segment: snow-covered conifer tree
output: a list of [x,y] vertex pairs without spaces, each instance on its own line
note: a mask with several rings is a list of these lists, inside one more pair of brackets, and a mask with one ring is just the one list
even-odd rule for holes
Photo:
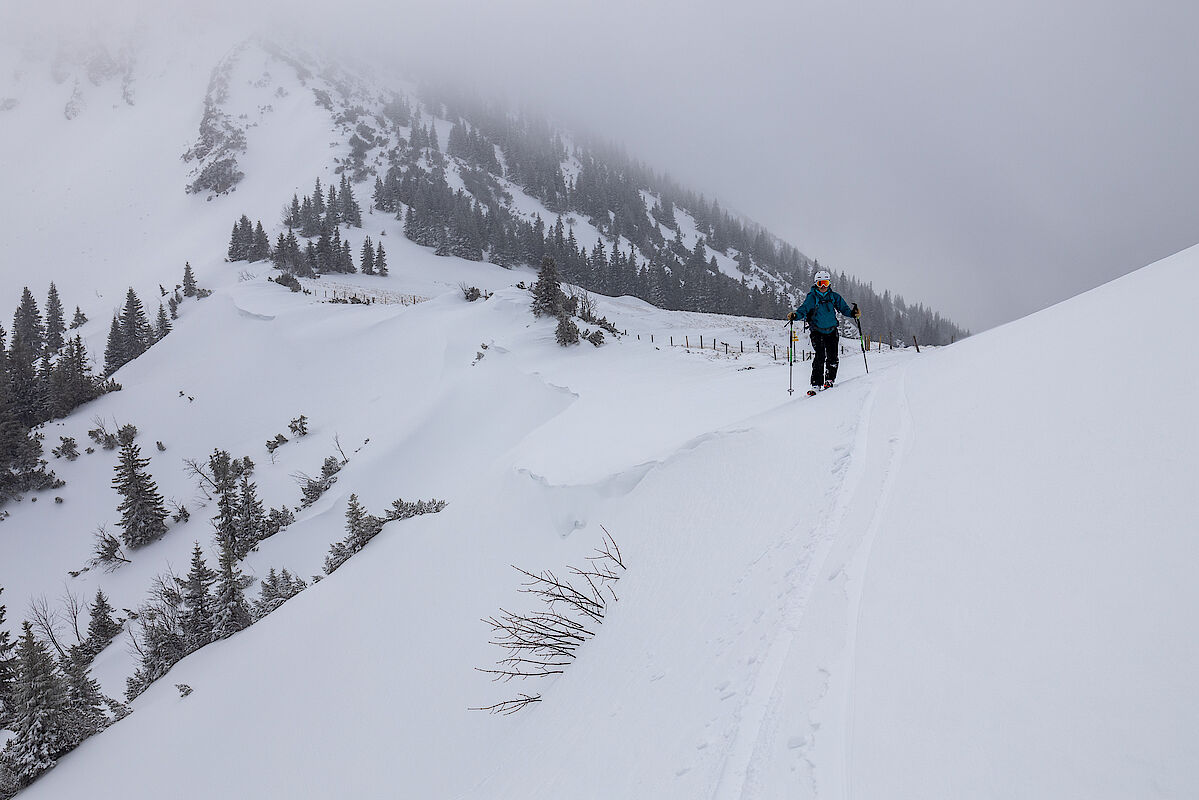
[[46,347],[49,352],[56,352],[64,343],[65,324],[64,319],[64,309],[57,289],[54,282],[51,282],[46,303]]
[[125,353],[125,343],[119,317],[114,315],[107,342],[105,353],[105,375],[112,375],[129,360]]
[[80,327],[85,324],[88,320],[85,314],[84,314],[78,305],[75,310],[73,318],[69,328],[73,330]]
[[141,301],[131,287],[127,291],[126,300],[120,319],[120,327],[123,346],[123,352],[126,362],[137,358],[149,348],[155,341],[154,331],[147,317]]
[[113,618],[114,610],[102,590],[98,589],[94,601],[89,608],[90,616],[86,643],[87,647],[92,654],[97,654],[105,648],[121,631],[123,626]]
[[235,539],[237,558],[243,558],[265,537],[266,521],[263,505],[258,497],[255,484],[249,480],[249,473],[243,473],[240,478],[235,518]]
[[[0,604],[0,729],[8,728],[10,724],[10,716],[13,710],[13,693],[16,675],[16,660],[13,650],[15,646],[7,629],[5,621],[7,610],[5,605]],[[3,587],[0,587],[0,595],[3,595]]]
[[171,325],[169,316],[164,305],[160,302],[159,308],[154,330],[155,339],[160,340],[166,336],[171,330]]
[[361,272],[367,275],[375,275],[375,263],[374,246],[371,239],[368,235],[364,240],[361,250],[360,256]]
[[559,315],[559,319],[555,334],[555,337],[558,344],[565,347],[569,345],[578,343],[580,338],[580,332],[578,327],[568,315],[564,313]]
[[122,442],[118,464],[114,467],[115,475],[112,485],[124,498],[118,508],[121,518],[117,525],[123,529],[122,539],[127,547],[134,548],[143,546],[161,537],[167,530],[165,519],[169,516],[156,485],[146,469],[151,459],[140,457],[140,448],[131,440]]
[[80,644],[71,647],[61,664],[66,700],[63,717],[63,725],[67,748],[73,748],[92,735],[107,727],[109,721],[103,710],[106,703],[98,683],[89,674],[92,655]]
[[562,293],[556,265],[553,258],[548,255],[543,258],[537,281],[533,288],[532,310],[535,316],[559,316],[562,306]]
[[386,277],[388,274],[386,255],[381,240],[377,246],[374,263],[375,269],[378,275]]
[[180,584],[182,600],[180,622],[187,652],[192,652],[208,644],[213,641],[215,602],[212,596],[211,588],[216,581],[217,574],[207,566],[198,542],[194,546],[189,573],[186,579]]
[[253,232],[253,236],[248,249],[248,260],[255,262],[269,259],[271,250],[269,240],[261,221],[258,221]]
[[102,384],[92,375],[89,359],[81,337],[77,335],[68,341],[50,371],[48,386],[51,413],[53,417],[64,417],[77,407],[101,395],[104,390]]
[[57,758],[69,748],[69,736],[65,728],[65,716],[68,700],[63,678],[44,645],[34,637],[31,623],[25,622],[16,649],[17,674],[13,694],[12,730],[16,734],[9,744],[8,760],[17,776],[19,784],[25,787],[42,773],[55,766]]
[[20,303],[14,315],[11,332],[10,349],[15,350],[22,349],[27,350],[35,357],[40,356],[44,348],[46,331],[42,316],[35,300],[29,289],[25,287],[23,291]]
[[242,574],[237,565],[236,542],[231,535],[218,535],[220,553],[214,602],[214,616],[213,635],[214,639],[227,638],[249,626],[252,621],[250,610],[244,595],[244,590],[251,581]]
[[185,262],[185,267],[182,280],[183,293],[185,297],[193,297],[197,295],[197,283],[192,269],[189,262]]

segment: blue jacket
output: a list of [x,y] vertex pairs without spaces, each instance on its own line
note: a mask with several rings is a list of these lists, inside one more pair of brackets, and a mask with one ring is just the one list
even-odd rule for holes
[[830,289],[825,292],[820,292],[814,285],[809,291],[805,298],[795,310],[796,320],[807,320],[810,328],[820,333],[830,333],[838,328],[837,310],[847,316],[852,316],[852,309],[842,296]]

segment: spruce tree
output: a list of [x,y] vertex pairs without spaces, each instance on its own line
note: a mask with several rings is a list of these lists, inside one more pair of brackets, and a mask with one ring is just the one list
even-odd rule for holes
[[88,650],[94,655],[102,651],[121,631],[123,626],[114,619],[113,615],[115,611],[102,591],[98,588],[94,602],[89,607],[90,616],[86,644]]
[[[13,652],[15,645],[11,640],[5,621],[7,610],[5,605],[0,604],[0,729],[10,728],[11,724],[11,715],[14,710],[13,694],[16,678],[16,658]],[[0,597],[5,589],[0,586]]]
[[325,210],[325,222],[330,227],[336,227],[344,221],[341,216],[340,211],[340,204],[335,187],[329,186],[328,195]]
[[243,214],[237,224],[236,238],[238,243],[238,258],[229,260],[249,260],[254,240],[254,232],[253,225],[247,215]]
[[149,322],[141,302],[133,289],[129,288],[127,292],[126,301],[121,317],[120,326],[126,360],[133,360],[145,352],[155,342],[154,331]]
[[11,333],[10,350],[24,350],[31,354],[30,361],[41,355],[45,345],[46,331],[40,311],[34,298],[27,286],[23,291],[20,303],[14,315]]
[[42,448],[40,436],[31,432],[28,426],[22,424],[8,398],[8,387],[0,380],[0,505],[26,491],[35,491],[52,486],[56,480],[53,472],[47,472],[41,462]]
[[218,449],[210,457],[209,462],[218,497],[218,515],[213,519],[219,553],[219,562],[214,607],[214,639],[226,638],[250,625],[250,612],[243,593],[247,581],[237,568],[239,557],[239,533],[238,496],[233,462],[229,453]]
[[217,535],[220,552],[214,603],[214,620],[213,633],[214,639],[227,638],[249,626],[252,621],[250,610],[244,595],[244,590],[250,581],[240,571],[237,565],[236,542],[232,535]]
[[193,551],[190,570],[187,577],[180,585],[182,600],[181,626],[187,652],[192,652],[212,642],[213,638],[215,605],[211,589],[216,581],[217,574],[206,565],[199,543],[195,542]]
[[231,238],[227,250],[227,261],[233,262],[242,260],[246,248],[243,240],[239,223],[235,222],[232,227]]
[[84,646],[76,645],[70,648],[66,657],[60,662],[66,702],[63,717],[63,725],[67,748],[73,748],[108,725],[109,721],[103,710],[106,699],[102,693],[99,685],[89,674],[92,655]]
[[251,242],[248,249],[248,259],[253,262],[270,259],[270,241],[260,220],[256,224]]
[[235,525],[235,538],[237,558],[242,559],[265,537],[266,527],[266,517],[263,506],[257,494],[256,485],[250,481],[248,473],[243,473],[239,481]]
[[160,302],[160,304],[154,330],[154,335],[156,340],[161,340],[170,332],[172,328],[165,306]]
[[64,309],[55,284],[52,280],[50,284],[46,305],[46,347],[49,352],[56,352],[64,343],[63,335],[66,331],[64,320]]
[[150,458],[141,459],[139,446],[131,440],[122,442],[118,464],[114,468],[115,475],[112,485],[123,498],[118,508],[122,518],[117,524],[123,530],[122,539],[127,547],[136,548],[150,543],[164,535],[167,529],[165,520],[169,516],[156,485],[146,469],[150,462]]
[[189,262],[185,262],[185,267],[182,280],[183,293],[185,297],[193,297],[197,295],[197,283],[192,269]]
[[85,314],[81,310],[81,309],[78,305],[75,310],[73,318],[70,327],[73,330],[78,328],[85,324],[88,320]]
[[14,335],[5,359],[6,397],[9,406],[8,410],[25,428],[32,428],[49,418],[45,380],[38,367],[38,355],[32,350],[30,341]]
[[119,317],[114,315],[107,342],[105,353],[105,375],[110,376],[130,360],[125,354],[125,341],[121,326]]
[[361,250],[360,259],[362,273],[368,275],[375,275],[375,263],[374,246],[372,241],[368,235],[364,240]]
[[325,200],[319,177],[315,181],[315,187],[311,199],[313,213],[319,218],[324,216],[325,212]]
[[17,675],[14,691],[13,731],[15,735],[8,745],[8,761],[16,774],[20,785],[26,786],[44,772],[55,766],[57,758],[69,748],[69,735],[64,725],[68,702],[66,690],[62,677],[44,645],[34,637],[31,623],[25,622],[16,649]]
[[533,299],[531,307],[535,316],[558,316],[562,309],[562,293],[556,265],[553,258],[547,255],[543,258],[537,281],[533,288]]
[[565,347],[579,342],[580,338],[580,332],[578,327],[567,314],[563,313],[559,315],[558,324],[556,328],[555,337],[558,344]]
[[389,275],[387,264],[386,256],[381,240],[377,246],[374,262],[375,269],[378,275],[385,277]]
[[347,175],[343,174],[341,182],[338,200],[339,204],[339,213],[341,221],[352,227],[361,227],[361,210],[353,194],[352,186]]

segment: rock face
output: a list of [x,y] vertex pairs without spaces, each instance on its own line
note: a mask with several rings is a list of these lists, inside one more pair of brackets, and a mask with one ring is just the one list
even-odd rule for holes
[[185,162],[196,162],[193,181],[187,186],[187,191],[193,193],[210,192],[214,194],[224,194],[234,189],[245,176],[239,168],[237,158],[247,150],[245,132],[222,107],[228,99],[230,76],[236,53],[226,58],[213,71],[204,103],[205,111],[200,123],[199,137],[196,142],[183,156]]

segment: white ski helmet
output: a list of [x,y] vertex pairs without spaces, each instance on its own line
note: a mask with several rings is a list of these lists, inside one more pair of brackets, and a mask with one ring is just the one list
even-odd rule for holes
[[829,272],[825,270],[821,270],[816,272],[813,279],[814,283],[820,283],[821,281],[825,281],[831,283],[831,276]]

